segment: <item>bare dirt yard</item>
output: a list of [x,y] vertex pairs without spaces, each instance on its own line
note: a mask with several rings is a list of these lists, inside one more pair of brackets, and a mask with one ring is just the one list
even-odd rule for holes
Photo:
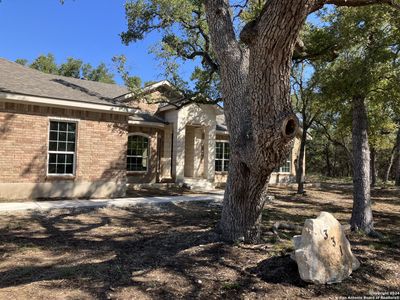
[[330,212],[345,225],[351,216],[351,186],[330,184],[320,188],[308,188],[306,196],[296,196],[294,191],[282,188],[272,188],[271,192],[276,199],[267,205],[264,216],[264,245],[227,244],[221,243],[214,228],[218,221],[221,208],[219,204],[209,202],[183,203],[134,207],[126,209],[107,208],[92,210],[60,210],[48,212],[29,212],[0,216],[0,299],[261,299],[315,299],[336,299],[341,296],[361,296],[373,293],[400,292],[400,191],[393,189],[376,189],[373,193],[373,206],[376,229],[385,236],[380,240],[348,232],[353,251],[361,262],[361,267],[348,279],[341,284],[317,286],[303,282],[299,277],[296,264],[288,257],[292,249],[291,237],[299,232],[281,230],[279,241],[271,232],[271,227],[277,221],[288,221],[302,226],[305,219],[316,217],[321,210]]

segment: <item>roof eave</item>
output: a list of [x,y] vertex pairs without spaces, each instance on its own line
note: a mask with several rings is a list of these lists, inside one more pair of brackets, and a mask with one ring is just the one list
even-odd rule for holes
[[114,113],[119,114],[130,114],[138,112],[137,110],[128,107],[122,106],[104,104],[87,102],[79,101],[64,99],[57,99],[55,98],[21,94],[6,92],[0,92],[0,101],[6,101],[15,103],[34,104],[42,106],[58,107],[71,108],[85,110],[104,112]]
[[146,127],[151,127],[164,128],[167,124],[155,122],[143,121],[133,120],[129,120],[128,123],[130,125],[136,125]]

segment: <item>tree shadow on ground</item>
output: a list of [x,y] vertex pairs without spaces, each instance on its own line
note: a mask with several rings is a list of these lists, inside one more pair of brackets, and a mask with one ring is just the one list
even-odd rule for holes
[[307,291],[314,297],[324,296],[325,297],[342,295],[344,296],[360,294],[357,285],[362,284],[366,286],[372,286],[376,289],[386,290],[387,288],[385,284],[377,284],[376,279],[383,281],[387,279],[391,276],[395,276],[394,272],[384,267],[374,265],[371,261],[361,257],[361,265],[359,269],[353,272],[351,276],[339,284],[325,285],[316,285],[303,281],[300,277],[296,262],[290,258],[290,255],[282,255],[269,258],[258,263],[256,267],[250,268],[246,270],[255,275],[265,282],[272,284],[280,284],[287,286],[300,288]]
[[[110,217],[102,216],[91,222],[78,220],[82,215],[94,213],[86,209],[77,209],[53,215],[34,213],[20,222],[27,224],[36,223],[41,230],[34,231],[18,228],[14,231],[7,228],[0,229],[0,244],[13,244],[18,249],[30,248],[45,251],[50,251],[52,256],[55,256],[76,251],[86,253],[85,257],[72,263],[55,261],[44,265],[24,264],[0,272],[0,289],[43,281],[68,280],[68,284],[84,290],[98,299],[106,299],[114,289],[133,286],[147,293],[149,288],[153,288],[151,281],[147,283],[135,277],[145,278],[147,273],[160,270],[179,278],[192,288],[185,294],[190,298],[197,298],[199,284],[192,268],[199,264],[212,267],[224,253],[223,244],[218,244],[219,237],[213,230],[214,224],[208,215],[211,211],[197,212],[198,218],[193,218],[193,209],[187,209],[171,204],[163,204],[156,208],[145,208],[139,211],[131,209],[127,215]],[[95,234],[89,232],[120,225],[126,228],[135,228],[134,232],[125,233],[120,231],[116,234],[106,235],[107,232]],[[154,289],[153,296],[170,299],[174,299],[174,294],[167,286]],[[200,245],[210,247],[194,256],[180,253]],[[149,227],[153,227],[153,231],[147,232]],[[160,228],[154,233],[154,227]],[[139,272],[136,277],[131,274]]]
[[[146,296],[155,299],[189,299],[224,298],[228,299],[249,298],[277,297],[289,291],[293,299],[302,296],[311,297],[354,294],[357,289],[362,289],[366,286],[383,290],[385,280],[392,280],[397,275],[386,264],[394,262],[399,253],[392,240],[382,243],[364,236],[350,235],[350,239],[356,256],[361,260],[362,267],[342,284],[333,286],[313,286],[302,281],[299,276],[296,263],[288,257],[290,238],[296,233],[286,229],[283,241],[269,241],[259,249],[249,245],[223,244],[214,229],[220,215],[220,206],[205,201],[196,203],[171,203],[154,206],[145,205],[124,209],[77,209],[25,214],[16,218],[8,216],[0,220],[0,267],[0,288],[8,291],[22,288],[44,286],[53,293],[59,290],[79,290],[96,299],[127,298]],[[299,203],[300,210],[284,200],[267,206],[269,210],[264,226],[270,226],[271,222],[282,220],[296,221],[301,226],[307,217],[320,209],[317,205],[312,212]],[[389,223],[386,210],[376,216]],[[375,248],[371,248],[368,244],[374,244]],[[315,204],[306,204],[311,208]]]
[[248,269],[248,271],[256,275],[266,282],[275,284],[279,283],[293,285],[299,287],[304,287],[309,285],[301,279],[299,275],[298,268],[296,262],[291,259],[289,254],[282,256],[277,256],[269,258],[258,263],[256,267]]

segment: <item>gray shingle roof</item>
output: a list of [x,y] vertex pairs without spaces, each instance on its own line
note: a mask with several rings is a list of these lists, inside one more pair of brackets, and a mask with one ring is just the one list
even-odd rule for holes
[[154,123],[167,124],[167,122],[163,119],[157,116],[152,115],[144,112],[145,113],[139,113],[129,116],[129,120],[134,121],[152,122]]
[[0,91],[5,92],[45,97],[101,104],[118,105],[113,99],[121,95],[129,93],[127,88],[114,84],[110,84],[78,79],[55,75],[48,74],[14,63],[0,57]]

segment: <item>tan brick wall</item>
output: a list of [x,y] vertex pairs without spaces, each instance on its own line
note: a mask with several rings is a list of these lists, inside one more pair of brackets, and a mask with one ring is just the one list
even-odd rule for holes
[[155,114],[159,107],[159,100],[160,102],[162,98],[166,100],[163,96],[159,91],[154,91],[143,98],[141,99],[134,99],[130,100],[128,99],[124,104],[127,106],[147,112],[151,114]]
[[127,123],[126,116],[114,114],[35,106],[0,102],[0,183],[40,183],[62,181],[67,179],[53,176],[46,176],[47,164],[47,156],[49,125],[50,118],[66,118],[78,120],[77,130],[76,175],[72,178],[68,178],[68,181],[81,182],[111,181],[123,184],[126,180],[126,161]]

